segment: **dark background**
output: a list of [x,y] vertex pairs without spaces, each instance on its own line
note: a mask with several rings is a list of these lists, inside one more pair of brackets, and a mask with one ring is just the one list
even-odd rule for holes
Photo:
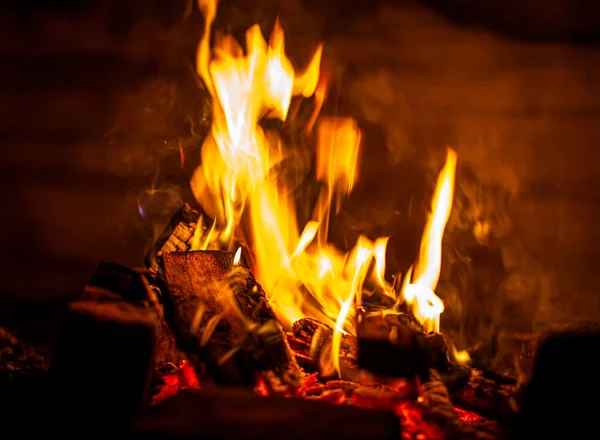
[[[300,65],[320,39],[325,41],[325,64],[333,74],[334,90],[325,111],[351,114],[360,121],[366,135],[361,181],[339,222],[344,240],[360,229],[372,234],[392,234],[390,264],[392,270],[404,270],[414,257],[425,212],[446,145],[452,145],[459,153],[457,199],[448,231],[444,279],[439,290],[446,300],[448,322],[464,322],[469,315],[472,328],[504,325],[525,331],[555,320],[599,319],[598,285],[600,197],[598,157],[600,98],[600,16],[592,2],[560,0],[541,1],[382,1],[222,0],[217,25],[239,34],[256,21],[268,32],[278,12],[288,36],[288,50],[294,61]],[[68,298],[76,295],[100,260],[138,265],[153,235],[153,221],[139,215],[139,199],[146,215],[166,217],[187,195],[187,182],[209,119],[204,97],[193,74],[193,53],[201,32],[202,20],[192,3],[181,1],[21,1],[3,2],[0,24],[0,175],[2,194],[0,311],[11,313],[15,304]],[[181,168],[180,144],[186,160]]]

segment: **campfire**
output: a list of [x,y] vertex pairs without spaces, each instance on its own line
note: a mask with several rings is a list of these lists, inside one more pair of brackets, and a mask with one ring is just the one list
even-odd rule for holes
[[[513,427],[520,410],[523,382],[474,366],[468,351],[441,330],[446,304],[436,293],[442,268],[443,236],[452,211],[458,155],[450,145],[439,171],[415,262],[396,275],[386,272],[386,250],[389,238],[363,235],[343,249],[330,242],[331,223],[360,178],[363,134],[358,123],[348,116],[325,116],[320,112],[328,97],[329,77],[321,67],[322,45],[301,70],[286,56],[284,32],[278,21],[266,40],[257,24],[246,31],[243,42],[213,27],[218,5],[216,0],[197,1],[206,23],[196,52],[196,74],[211,98],[212,123],[201,149],[201,160],[189,183],[195,198],[182,206],[153,244],[141,269],[101,262],[79,298],[71,302],[61,322],[50,372],[73,402],[94,402],[105,413],[127,415],[127,425],[138,434],[163,428],[165,414],[185,425],[175,431],[198,437],[245,438],[306,437],[322,434],[330,437],[428,439],[502,439]],[[529,335],[513,336],[523,356],[531,356],[539,341]],[[2,338],[12,354],[20,342],[7,332]],[[32,352],[26,357],[41,362]],[[203,423],[192,422],[196,414]]]

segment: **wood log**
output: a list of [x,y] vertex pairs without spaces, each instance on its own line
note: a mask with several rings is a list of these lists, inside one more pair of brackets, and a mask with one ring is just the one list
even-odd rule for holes
[[145,257],[145,261],[146,265],[151,271],[156,273],[159,269],[159,260],[162,255],[167,253],[179,251],[187,251],[191,249],[192,241],[201,213],[200,208],[192,208],[187,202],[171,219],[163,232],[154,244],[153,248],[149,251]]
[[154,408],[148,409],[133,420],[129,430],[136,439],[145,437],[174,439],[203,438],[236,439],[276,439],[303,440],[315,438],[373,439],[401,439],[400,424],[392,412],[359,409],[351,406],[339,406],[326,403],[279,397],[262,397],[246,391],[234,389],[214,389],[197,391],[184,391]]
[[92,417],[92,413],[97,412],[116,422],[125,418],[145,404],[148,397],[148,389],[157,328],[157,317],[152,309],[124,301],[118,294],[89,285],[83,298],[70,303],[66,312],[58,327],[51,370],[54,378],[61,386],[61,391],[76,408],[69,408],[82,417]]
[[[315,319],[309,318],[302,318],[293,324],[292,331],[288,335],[288,340],[290,345],[299,364],[308,372],[319,372],[323,374],[322,368],[324,358],[330,357],[333,330],[327,325]],[[340,358],[343,360],[349,360],[355,363],[357,358],[356,353],[356,338],[350,335],[342,335],[342,341],[340,345]]]
[[[324,370],[324,366],[328,364],[331,357],[331,343],[333,332],[331,328],[317,320],[310,318],[303,318],[294,323],[292,330],[288,335],[288,341],[299,363],[307,371],[317,374],[322,381],[326,381],[327,385],[337,382],[339,372],[332,370]],[[357,361],[357,341],[355,336],[344,334],[340,347],[340,364],[339,379],[344,382],[354,383],[372,389],[378,390],[382,387],[389,390],[402,390],[401,394],[405,396],[409,384],[405,378],[391,377],[379,375],[358,366]]]
[[137,270],[115,263],[103,261],[97,267],[83,293],[81,298],[104,301],[110,298],[115,301],[127,301],[153,310],[156,316],[156,321],[158,325],[156,329],[156,344],[153,357],[154,372],[164,369],[166,364],[179,366],[185,358],[185,354],[178,349],[172,332],[165,320],[163,306],[159,299],[160,291],[152,272],[141,269]]
[[148,293],[147,288],[142,279],[142,274],[135,270],[126,266],[106,261],[102,261],[96,268],[92,276],[88,282],[88,285],[102,288],[121,295],[125,300],[134,302],[137,301],[144,301],[148,300]]
[[507,426],[512,426],[518,413],[522,389],[516,380],[489,371],[470,368],[468,380],[464,386],[459,387],[455,387],[451,394],[453,402],[461,407],[475,412],[489,419],[498,421]]
[[420,395],[419,400],[420,404],[442,420],[445,426],[446,438],[450,439],[473,440],[491,440],[500,438],[500,428],[498,424],[493,422],[484,421],[478,424],[468,424],[460,419],[453,405],[450,394],[440,375],[435,369],[431,369],[428,375],[429,379],[421,385],[419,391]]
[[255,385],[256,374],[266,374],[270,378],[277,378],[284,384],[297,386],[303,374],[289,347],[284,333],[267,301],[265,293],[247,268],[233,265],[234,253],[222,251],[188,251],[162,254],[162,273],[165,285],[165,307],[180,348],[188,354],[192,363],[200,369],[200,363],[205,363],[209,374],[219,383],[226,384]]
[[431,355],[423,349],[429,345],[419,343],[433,337],[433,335],[425,335],[420,327],[409,314],[391,314],[387,315],[381,314],[371,315],[360,312],[357,325],[358,347],[358,365],[377,374],[394,377],[426,376],[429,368],[440,356],[439,351],[430,350]]

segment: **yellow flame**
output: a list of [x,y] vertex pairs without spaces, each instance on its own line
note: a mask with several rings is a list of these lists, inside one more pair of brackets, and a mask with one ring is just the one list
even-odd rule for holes
[[451,357],[457,364],[465,366],[469,366],[470,365],[472,361],[469,354],[467,350],[460,350],[455,347],[454,344],[450,344],[451,354],[450,352]]
[[233,265],[235,266],[239,265],[241,260],[241,256],[242,248],[240,247],[238,247],[233,260]]
[[279,138],[261,127],[260,122],[266,118],[286,119],[293,95],[311,96],[317,88],[322,47],[318,47],[307,68],[298,74],[285,54],[284,33],[277,21],[267,45],[257,25],[246,31],[246,53],[231,36],[220,37],[210,48],[210,28],[216,12],[216,1],[200,0],[200,9],[204,12],[207,24],[197,52],[197,71],[213,99],[213,120],[210,134],[202,146],[202,165],[197,168],[191,181],[192,190],[205,212],[216,220],[205,239],[196,239],[204,249],[230,247],[234,238],[244,238],[252,254],[252,269],[264,288],[280,320],[287,325],[304,316],[312,316],[333,326],[352,288],[354,274],[347,271],[347,254],[329,245],[326,241],[330,203],[334,198],[339,204],[341,194],[347,194],[356,182],[358,157],[361,134],[355,122],[348,118],[325,118],[317,124],[317,178],[325,184],[314,210],[314,218],[299,232],[294,202],[290,195],[291,184],[274,171],[288,153]]
[[[362,301],[363,284],[375,259],[371,274],[387,295],[394,295],[392,287],[385,280],[385,257],[387,237],[371,241],[362,235],[350,252],[343,252],[328,243],[329,220],[332,208],[338,213],[343,197],[350,193],[356,184],[362,134],[355,121],[349,118],[315,118],[324,100],[326,81],[319,80],[322,46],[318,47],[305,70],[297,72],[285,54],[284,32],[277,20],[267,44],[257,24],[246,31],[244,48],[231,36],[216,38],[211,48],[211,28],[216,14],[217,0],[197,0],[205,19],[205,29],[197,50],[197,71],[212,99],[213,118],[210,133],[202,145],[201,164],[195,171],[190,183],[195,196],[206,214],[214,220],[208,233],[201,219],[194,235],[193,247],[197,249],[231,249],[237,239],[246,243],[253,272],[269,296],[269,301],[282,324],[288,327],[296,320],[306,316],[318,319],[334,328],[331,362],[339,374],[339,353],[342,333],[354,333],[354,319]],[[261,122],[266,119],[286,120],[293,96],[310,97],[317,91],[315,110],[306,128],[316,127],[316,177],[322,184],[311,220],[299,227],[292,190],[295,184],[286,180],[286,174],[278,172],[289,152],[277,134],[264,128]],[[449,149],[449,155],[434,197],[432,214],[424,233],[420,258],[416,265],[412,284],[406,284],[402,295],[411,304],[418,319],[432,323],[431,328],[439,331],[439,315],[443,310],[443,304],[433,291],[437,283],[441,261],[441,238],[452,203],[453,176],[456,159],[455,153]],[[239,264],[242,252],[240,247],[236,253],[235,264]]]
[[412,273],[410,284],[405,286],[402,293],[404,299],[411,308],[414,316],[424,327],[426,331],[439,332],[440,316],[444,309],[444,304],[435,293],[441,270],[443,234],[452,208],[455,180],[455,174],[457,158],[456,152],[448,147],[446,162],[439,175],[433,197],[431,210],[423,233],[420,250],[419,257]]

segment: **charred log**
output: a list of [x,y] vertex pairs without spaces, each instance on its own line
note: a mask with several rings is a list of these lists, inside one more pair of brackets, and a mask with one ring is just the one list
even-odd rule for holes
[[254,385],[257,373],[265,374],[270,378],[276,377],[284,384],[296,384],[302,373],[289,347],[284,333],[267,301],[265,293],[247,268],[233,265],[233,253],[221,251],[189,251],[166,253],[162,256],[162,269],[166,290],[165,300],[171,315],[171,325],[177,338],[179,347],[188,354],[196,367],[200,369],[201,363],[205,364],[210,375],[219,383],[227,384]]
[[147,300],[147,290],[140,273],[133,269],[122,265],[106,261],[102,261],[96,268],[88,284],[90,286],[102,288],[120,295],[126,300],[134,302]]
[[520,400],[521,388],[515,380],[489,371],[472,368],[469,371],[469,377],[467,383],[463,386],[452,391],[452,399],[454,403],[466,409],[476,412],[489,419],[498,421],[507,426],[512,426],[518,413]]
[[83,292],[82,299],[105,301],[111,298],[115,301],[123,300],[144,307],[148,307],[153,310],[157,318],[156,343],[153,362],[155,371],[164,368],[166,364],[180,365],[186,356],[177,348],[173,333],[165,321],[163,306],[159,298],[160,290],[156,285],[156,281],[152,273],[144,270],[137,270],[118,264],[104,261],[99,264]]
[[157,319],[152,309],[124,301],[118,294],[93,286],[87,286],[82,298],[69,304],[64,317],[59,324],[52,368],[52,372],[56,380],[62,387],[61,391],[75,407],[71,409],[81,417],[90,416],[97,411],[116,421],[139,409],[146,402],[152,362],[156,339]]
[[434,335],[426,335],[409,314],[369,315],[360,313],[358,321],[358,366],[380,375],[392,377],[410,377],[417,376],[426,377],[429,367],[437,363],[445,358],[445,345]]
[[[292,331],[288,335],[289,343],[299,363],[306,371],[313,372],[321,372],[322,360],[330,356],[333,331],[331,327],[315,319],[309,318],[304,318],[297,321],[293,324]],[[340,347],[340,359],[356,363],[356,338],[349,335],[342,335],[342,341]]]
[[161,256],[167,253],[181,251],[189,251],[192,247],[192,241],[201,213],[199,209],[193,208],[188,204],[185,204],[171,219],[167,226],[145,258],[146,266],[153,272],[157,272],[159,268],[159,260]]
[[428,375],[429,379],[420,386],[420,403],[431,412],[434,416],[438,417],[445,427],[446,433],[446,438],[452,439],[471,440],[491,440],[500,438],[500,428],[497,423],[486,421],[477,425],[467,424],[460,419],[453,405],[450,394],[440,375],[435,369],[431,369]]

